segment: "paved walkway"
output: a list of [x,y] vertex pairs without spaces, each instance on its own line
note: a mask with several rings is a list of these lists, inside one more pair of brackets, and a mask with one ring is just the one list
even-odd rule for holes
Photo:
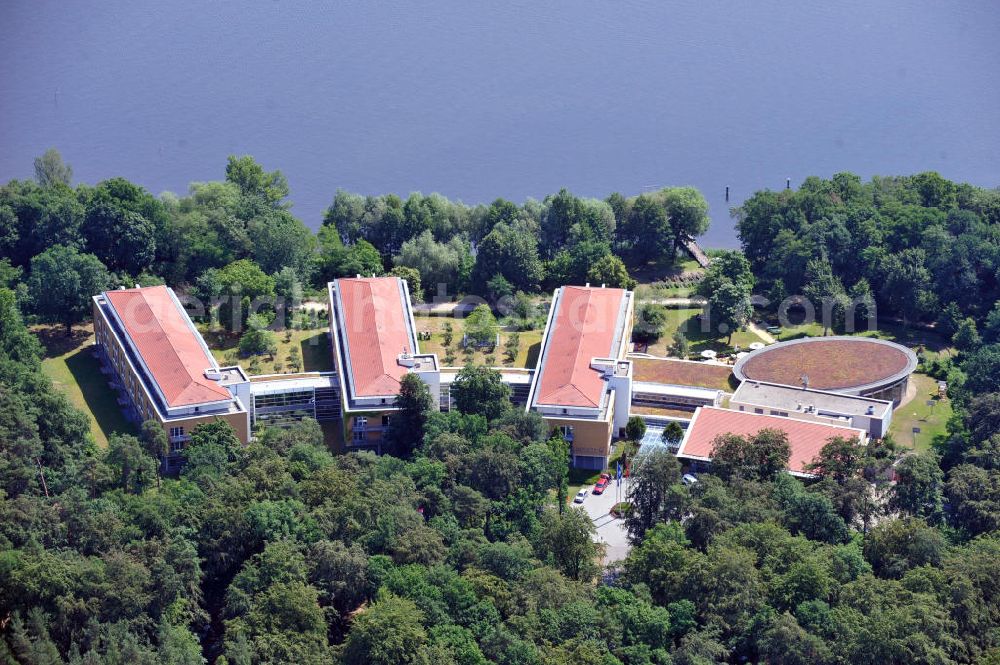
[[313,301],[306,301],[301,303],[299,309],[312,312],[327,311],[328,307],[327,303],[323,302]]
[[771,344],[776,343],[777,340],[770,334],[753,322],[748,322],[747,329],[758,337],[767,344]]
[[469,313],[474,309],[477,303],[463,302],[446,302],[442,303],[420,303],[412,306],[415,315],[452,316],[458,313]]
[[670,297],[668,298],[641,299],[641,303],[660,305],[670,307],[677,307],[682,308],[686,307],[697,308],[701,307],[702,303],[691,298],[683,297]]

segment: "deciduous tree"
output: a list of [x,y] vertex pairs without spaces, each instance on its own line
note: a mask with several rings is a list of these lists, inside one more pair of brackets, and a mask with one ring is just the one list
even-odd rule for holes
[[44,321],[63,323],[67,334],[71,334],[73,324],[81,321],[92,312],[91,298],[110,287],[110,278],[105,267],[98,258],[90,254],[82,254],[71,248],[56,245],[35,257],[31,264],[31,271],[27,285],[33,310]]
[[459,372],[451,387],[451,395],[457,409],[462,413],[482,415],[489,421],[495,420],[510,410],[510,387],[503,383],[500,373],[492,368],[466,365]]

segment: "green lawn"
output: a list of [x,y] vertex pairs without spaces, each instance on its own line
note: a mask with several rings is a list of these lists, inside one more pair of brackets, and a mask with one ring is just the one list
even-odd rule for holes
[[[949,398],[938,399],[937,381],[926,375],[914,373],[910,380],[916,386],[917,395],[909,402],[895,410],[890,430],[897,443],[906,446],[913,446],[919,451],[928,449],[936,436],[946,432],[946,425],[953,412]],[[921,433],[913,434],[913,427],[919,428]],[[933,402],[934,406],[928,406],[928,402]]]
[[687,308],[683,309],[667,308],[666,313],[667,317],[663,334],[658,341],[648,347],[647,352],[655,355],[664,356],[670,355],[668,350],[672,343],[673,336],[677,330],[681,330],[691,343],[692,355],[697,356],[702,351],[710,349],[720,353],[733,352],[738,345],[743,351],[752,343],[761,341],[757,336],[748,331],[738,331],[732,335],[731,347],[728,343],[728,335],[712,331],[703,332],[698,317],[702,310],[698,308]]
[[[860,336],[877,338],[895,342],[911,348],[923,347],[926,352],[951,354],[950,342],[939,334],[931,331],[912,327],[906,328],[899,324],[881,321],[876,330],[867,330],[851,333]],[[823,328],[819,323],[815,323],[785,326],[775,337],[781,341],[805,337],[822,336],[824,332]],[[762,328],[774,324],[773,320],[761,323]],[[838,334],[832,330],[827,334]]]
[[117,403],[115,391],[108,385],[109,377],[101,374],[99,363],[92,355],[93,330],[91,324],[75,327],[73,337],[67,337],[62,327],[37,326],[32,329],[38,336],[46,351],[41,367],[56,388],[62,390],[74,405],[88,415],[94,440],[101,447],[106,447],[108,438],[114,432],[136,434],[136,428],[125,419]]
[[[444,326],[450,322],[453,328],[452,348],[455,356],[452,366],[460,366],[466,364],[466,357],[460,345],[463,332],[463,320],[450,317],[428,316],[419,316],[414,318],[417,332],[431,332],[431,338],[418,340],[419,350],[425,353],[437,353],[441,366],[448,366],[446,359],[446,349],[444,345]],[[541,344],[542,330],[531,330],[519,332],[519,350],[516,358],[511,367],[532,368],[536,366]],[[511,334],[510,330],[500,329],[500,345],[494,352],[496,366],[504,365],[504,344]],[[487,353],[478,349],[472,356],[473,364],[485,364]]]
[[266,356],[258,356],[255,369],[251,370],[252,359],[240,357],[237,349],[238,337],[224,332],[206,332],[205,327],[200,327],[205,340],[219,364],[228,365],[239,364],[251,374],[291,373],[289,354],[293,346],[299,349],[303,371],[333,371],[332,351],[327,328],[307,330],[292,330],[287,340],[285,332],[275,332],[278,348],[273,359]]
[[695,285],[683,285],[666,282],[657,282],[655,283],[638,285],[635,290],[636,298],[640,301],[656,300],[670,298],[687,298],[692,296],[695,291]]
[[629,268],[629,274],[641,284],[654,282],[687,273],[701,272],[702,268],[686,251],[682,250],[670,260],[662,259],[643,266]]

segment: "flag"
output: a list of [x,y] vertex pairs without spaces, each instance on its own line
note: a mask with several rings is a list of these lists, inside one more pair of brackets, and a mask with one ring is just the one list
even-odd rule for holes
[[616,462],[616,477],[618,484],[620,484],[622,476],[622,466],[620,461]]

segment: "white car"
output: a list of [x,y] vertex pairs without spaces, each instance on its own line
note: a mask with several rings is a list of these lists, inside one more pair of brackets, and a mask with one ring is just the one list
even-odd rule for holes
[[682,483],[689,486],[694,484],[698,482],[698,480],[696,476],[692,474],[684,474],[682,478]]
[[585,488],[579,491],[575,496],[574,503],[583,503],[588,495],[588,490]]

